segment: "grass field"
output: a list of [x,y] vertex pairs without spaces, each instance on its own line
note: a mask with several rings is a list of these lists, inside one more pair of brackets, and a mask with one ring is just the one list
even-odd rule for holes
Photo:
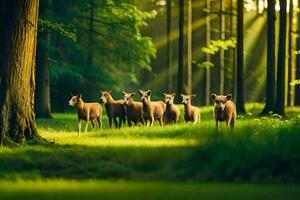
[[263,106],[259,104],[247,104],[249,115],[238,116],[238,121],[234,132],[230,132],[223,123],[219,132],[215,132],[214,123],[212,119],[212,107],[202,107],[202,124],[196,125],[183,123],[161,127],[157,124],[153,127],[126,127],[119,129],[107,130],[107,120],[104,116],[104,129],[91,131],[78,138],[76,131],[76,118],[75,111],[71,114],[53,114],[54,118],[49,120],[41,119],[37,121],[40,134],[47,139],[56,143],[47,145],[30,145],[14,148],[0,147],[0,199],[33,199],[38,195],[40,199],[105,199],[296,199],[300,194],[300,185],[296,184],[300,181],[300,108],[289,108],[285,119],[277,115],[257,116]]

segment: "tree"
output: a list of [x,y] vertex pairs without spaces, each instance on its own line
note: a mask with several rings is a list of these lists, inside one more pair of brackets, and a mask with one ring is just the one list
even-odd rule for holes
[[237,109],[238,113],[244,113],[246,112],[245,108],[244,97],[244,4],[243,0],[238,0],[237,3],[237,53],[237,68],[236,72],[237,84],[236,82],[237,88],[237,93],[236,97]]
[[[236,96],[236,65],[236,48],[233,48],[232,51],[232,86],[231,93],[233,97],[233,100]],[[234,25],[233,16],[234,16],[233,9],[234,11],[233,5],[233,1],[235,0],[230,0],[230,37],[234,37]]]
[[92,49],[94,42],[94,0],[89,0],[89,24],[88,41],[89,45],[88,54],[88,59],[87,63],[88,67],[94,66],[93,65],[93,60],[94,54],[93,56],[94,51],[93,47]]
[[286,72],[285,68],[286,48],[286,18],[287,14],[286,7],[286,0],[281,0],[279,1],[280,5],[280,22],[279,39],[278,58],[278,62],[277,67],[278,65],[277,73],[276,96],[276,100],[274,112],[277,114],[281,115],[285,115],[284,109],[285,101],[285,76]]
[[[211,82],[211,72],[210,67],[206,67],[205,70],[205,105],[209,105],[210,103]],[[206,46],[209,46],[211,42],[211,31],[210,16],[211,4],[210,0],[206,0],[206,7],[207,11],[206,20]],[[208,53],[206,53],[206,60],[207,62],[211,62],[211,55]]]
[[292,106],[294,101],[293,97],[294,93],[293,88],[294,90],[294,86],[290,85],[291,81],[292,83],[293,76],[294,58],[294,48],[293,31],[294,33],[293,26],[293,9],[294,5],[293,4],[293,0],[290,0],[289,7],[289,23],[288,42],[288,75],[287,94],[287,104],[288,106]]
[[276,20],[275,11],[275,1],[271,0],[268,0],[267,22],[267,71],[266,92],[266,104],[262,112],[262,114],[266,114],[273,110],[275,105],[275,18]]
[[1,74],[0,95],[0,122],[1,144],[10,141],[21,143],[36,138],[40,139],[37,130],[35,122],[34,105],[35,79],[35,72],[36,39],[37,33],[38,10],[39,0],[25,0],[21,1],[17,0],[4,0],[0,2],[1,26],[0,48],[5,50],[0,55],[0,68]]
[[187,90],[186,92],[190,94],[192,93],[192,0],[187,0]]
[[184,0],[179,0],[179,38],[178,43],[179,41],[178,52],[178,63],[177,82],[177,94],[179,95],[176,95],[177,99],[177,102],[180,102],[181,98],[179,94],[183,92],[183,75],[184,57]]
[[[300,105],[300,85],[295,85],[295,105]],[[300,78],[300,54],[297,54],[296,61],[296,79],[299,80]],[[300,39],[299,35],[300,29],[300,13],[298,10],[297,17],[298,29],[297,46],[297,50],[300,50]],[[300,5],[300,0],[298,0],[298,5]]]
[[[35,112],[37,117],[47,118],[51,118],[51,109],[50,92],[50,88],[49,65],[49,60],[48,62],[49,57],[48,46],[49,46],[50,36],[49,31],[45,29],[43,29],[38,33],[37,52],[36,77],[36,82],[35,105]],[[49,14],[49,7],[51,4],[50,0],[40,2],[39,11],[40,15],[44,16],[48,16]],[[44,5],[42,2],[45,2]]]
[[166,13],[167,19],[166,17],[167,27],[167,58],[168,76],[168,90],[171,91],[172,91],[173,87],[173,81],[172,76],[173,78],[172,67],[172,49],[171,36],[172,18],[172,0],[167,0],[166,9]]
[[[225,70],[224,53],[224,49],[221,48],[220,50],[219,59],[220,68],[219,75],[220,73],[219,86],[219,94],[223,94],[224,92],[224,86]],[[220,11],[219,30],[220,36],[220,40],[225,40],[225,23],[224,6],[225,8],[224,0],[220,0]]]

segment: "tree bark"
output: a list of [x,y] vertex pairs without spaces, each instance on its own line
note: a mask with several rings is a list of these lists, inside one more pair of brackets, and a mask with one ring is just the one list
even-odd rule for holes
[[293,74],[294,58],[294,54],[293,29],[293,0],[290,0],[289,9],[289,23],[288,42],[288,74],[287,93],[287,106],[292,106],[294,102],[293,95],[294,97],[294,91],[293,93],[294,86],[291,86],[290,84],[293,78]]
[[279,41],[278,60],[277,81],[276,100],[274,112],[277,114],[284,116],[285,114],[284,108],[285,102],[285,76],[286,72],[285,68],[286,48],[286,18],[287,14],[286,7],[286,0],[281,0],[279,1],[280,5],[280,22]]
[[[219,83],[219,94],[223,95],[224,93],[224,82],[225,70],[224,53],[224,49],[221,48],[220,50],[219,59],[220,65],[219,72],[220,76]],[[225,16],[223,12],[224,12],[224,6],[225,8],[224,0],[220,0],[220,15],[219,26],[220,40],[225,40]]]
[[237,8],[238,6],[237,13],[238,11],[237,18],[237,72],[237,94],[236,98],[237,102],[237,112],[240,113],[244,113],[246,112],[245,108],[244,97],[244,4],[243,0],[238,0],[237,3]]
[[275,22],[276,18],[275,11],[275,2],[272,0],[268,0],[267,27],[267,71],[266,92],[266,104],[262,112],[262,114],[267,114],[272,111],[274,110],[275,102]]
[[192,92],[192,0],[187,0],[187,93],[191,94]]
[[[50,37],[50,35],[47,30],[40,32],[38,36],[37,50],[37,54],[36,77],[36,83],[35,104],[35,108],[36,116],[42,118],[51,118],[51,112],[50,89],[49,66],[49,64],[48,59],[49,55],[47,46],[49,45]],[[48,0],[45,5],[40,5],[40,15],[48,16],[49,12],[50,1]]]
[[177,96],[176,94],[177,103],[181,102],[181,98],[180,93],[184,92],[183,91],[183,75],[184,57],[184,0],[179,0],[179,35],[178,58],[178,63],[177,82]]
[[38,0],[2,0],[0,4],[2,25],[1,30],[0,45],[0,49],[5,50],[0,55],[0,66],[2,77],[0,88],[0,121],[1,143],[11,140],[18,143],[24,143],[25,141],[40,137],[37,132],[37,129],[35,123],[34,102],[35,82],[35,69],[36,47],[37,26],[38,14]]
[[[295,105],[299,106],[300,104],[300,85],[296,85],[295,88]],[[296,59],[296,78],[297,80],[300,79],[300,54],[297,54]],[[297,26],[298,34],[300,33],[300,12],[298,12],[297,15]],[[300,50],[300,38],[298,35],[297,39],[297,50]],[[298,7],[300,4],[300,0],[298,0]]]
[[172,18],[172,0],[167,0],[166,10],[166,14],[167,18],[166,17],[167,25],[167,58],[168,76],[168,89],[170,93],[173,89],[173,81],[172,64],[172,49],[171,36]]
[[[231,92],[233,101],[236,97],[236,48],[235,48],[233,49],[232,50],[232,87]],[[233,19],[234,15],[233,0],[230,0],[230,37],[235,37],[234,30],[234,24]]]
[[[205,83],[206,81],[205,90],[205,105],[210,105],[210,101],[211,83],[211,71],[210,67],[207,67],[205,70]],[[211,4],[210,0],[206,0],[206,7],[207,11],[206,22],[206,46],[209,46],[211,41],[211,29],[210,18]],[[206,60],[207,62],[211,62],[211,56],[208,52],[206,55]]]

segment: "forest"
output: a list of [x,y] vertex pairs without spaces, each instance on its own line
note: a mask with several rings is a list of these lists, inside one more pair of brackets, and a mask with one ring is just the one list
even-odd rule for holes
[[221,200],[228,199],[262,199],[267,200],[298,199],[300,193],[300,0],[72,0],[67,1],[51,0],[1,0],[0,8],[0,199],[73,199],[172,199],[176,200],[195,199]]

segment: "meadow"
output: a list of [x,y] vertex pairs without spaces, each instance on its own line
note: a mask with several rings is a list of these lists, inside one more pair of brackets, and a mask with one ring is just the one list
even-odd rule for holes
[[66,114],[53,114],[53,119],[38,119],[37,123],[40,135],[55,144],[34,144],[12,148],[0,146],[0,199],[15,199],[19,197],[23,199],[33,199],[37,196],[41,199],[102,199],[156,199],[296,199],[300,194],[300,147],[300,108],[296,107],[288,108],[286,118],[276,115],[259,116],[262,104],[252,103],[247,105],[248,114],[239,116],[236,127],[232,133],[223,123],[217,133],[215,129],[211,106],[201,107],[202,117],[202,123],[195,125],[181,121],[179,124],[160,127],[157,122],[154,127],[137,126],[108,130],[107,125],[107,119],[104,115],[104,128],[100,130],[91,130],[77,138],[75,112]]

